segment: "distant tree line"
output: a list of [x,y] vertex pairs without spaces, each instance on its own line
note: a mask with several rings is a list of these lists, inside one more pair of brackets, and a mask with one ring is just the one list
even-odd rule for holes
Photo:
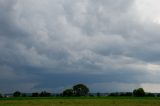
[[[47,97],[51,96],[51,93],[44,91],[43,91],[40,93],[36,92],[32,93],[32,95],[30,96],[35,97]],[[28,96],[24,93],[19,92],[21,91],[17,91],[13,93],[13,97],[25,97]]]
[[36,92],[32,93],[32,97],[47,97],[51,96],[51,93],[44,91],[43,91],[40,93]]
[[[141,97],[156,97],[154,96],[160,97],[160,94],[146,93],[143,88],[134,89],[133,92],[116,92],[110,93],[106,95],[103,94],[98,92],[99,93],[93,94],[94,93],[89,93],[90,90],[89,89],[86,85],[82,84],[77,84],[72,87],[73,88],[66,89],[60,94],[58,94],[54,95],[46,91],[43,91],[39,93],[38,92],[34,92],[29,95],[26,94],[28,93],[22,93],[19,91],[15,91],[12,96],[15,97],[45,97],[56,96],[69,97],[78,96],[76,97],[83,96],[98,96],[96,97],[103,96],[114,96],[112,97],[121,96],[126,96],[130,97],[128,96]],[[4,97],[6,97],[1,94],[0,95],[0,98]]]
[[133,95],[132,92],[114,92],[112,93],[111,93],[107,96],[132,96]]
[[120,92],[110,93],[109,96],[130,96],[141,97],[145,96],[145,92],[144,92],[143,88],[137,88],[139,89],[134,89],[133,92],[126,92],[118,93]]
[[156,97],[154,96],[160,97],[160,94],[156,95],[152,93],[146,93],[143,88],[137,88],[139,89],[134,89],[133,92],[127,92],[121,93],[117,92],[113,93],[110,93],[109,96],[128,96],[141,97]]

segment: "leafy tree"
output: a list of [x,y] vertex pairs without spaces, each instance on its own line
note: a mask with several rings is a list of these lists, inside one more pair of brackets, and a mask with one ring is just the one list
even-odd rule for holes
[[42,91],[39,96],[42,97],[47,97],[51,96],[51,93],[45,92],[47,91]]
[[133,90],[133,95],[137,97],[141,97],[145,96],[145,92],[143,88],[140,88]]
[[63,96],[73,96],[73,94],[74,94],[72,89],[67,89],[63,91]]
[[20,97],[21,96],[21,92],[17,91],[13,93],[13,96],[16,97]]
[[89,89],[86,85],[82,84],[78,84],[74,86],[73,87],[73,91],[76,97],[77,96],[85,96],[89,93]]

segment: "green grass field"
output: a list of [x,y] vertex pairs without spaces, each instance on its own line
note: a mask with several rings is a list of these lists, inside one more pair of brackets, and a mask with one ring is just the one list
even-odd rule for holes
[[119,97],[113,97],[97,98],[91,97],[93,98],[14,98],[0,99],[0,106],[160,106],[160,98],[143,98],[123,97],[125,98]]

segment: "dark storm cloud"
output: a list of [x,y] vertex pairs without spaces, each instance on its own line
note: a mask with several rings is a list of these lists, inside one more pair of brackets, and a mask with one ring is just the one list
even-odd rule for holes
[[93,91],[97,91],[98,88],[92,88],[98,85],[105,89],[98,89],[103,91],[106,89],[106,85],[110,84],[113,87],[107,88],[111,90],[114,87],[127,90],[131,90],[131,87],[135,86],[136,87],[141,85],[141,83],[159,83],[158,79],[159,55],[159,33],[160,35],[159,26],[154,23],[147,23],[140,20],[136,11],[135,0],[117,0],[116,2],[112,0],[83,0],[79,1],[71,0],[49,0],[35,1],[29,0],[25,1],[17,0],[12,1],[6,0],[0,0],[0,73],[1,71],[0,80],[1,78],[0,84],[3,85],[0,89],[4,92],[9,92],[20,89],[20,90],[29,92],[44,89],[54,91],[54,89],[65,88],[74,84],[82,82],[90,86]]

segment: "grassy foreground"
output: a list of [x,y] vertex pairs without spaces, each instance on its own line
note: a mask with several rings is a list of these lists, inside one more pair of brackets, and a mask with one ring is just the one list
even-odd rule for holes
[[160,106],[160,98],[133,98],[127,97],[123,98],[113,97],[107,97],[105,98],[14,98],[4,99],[0,99],[0,106]]

